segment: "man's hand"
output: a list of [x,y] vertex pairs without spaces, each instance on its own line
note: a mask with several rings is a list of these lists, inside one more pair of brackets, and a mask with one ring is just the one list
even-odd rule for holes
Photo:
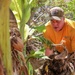
[[48,48],[46,48],[45,53],[46,56],[49,56],[53,54],[53,50],[51,50]]

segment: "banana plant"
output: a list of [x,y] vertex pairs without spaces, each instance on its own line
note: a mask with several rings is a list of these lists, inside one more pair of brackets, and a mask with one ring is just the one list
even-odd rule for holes
[[[29,33],[29,26],[26,24],[30,18],[31,14],[31,10],[33,7],[37,7],[37,0],[12,0],[11,5],[10,3],[10,8],[11,8],[16,18],[18,25],[18,26],[20,30],[21,35],[23,42],[27,40],[26,39]],[[29,71],[30,71],[30,67],[29,67]],[[29,66],[29,63],[28,65]]]
[[31,14],[31,10],[33,7],[37,7],[37,0],[12,0],[10,7],[15,14],[15,16],[16,16],[19,27],[21,33],[22,39],[24,42],[25,34],[24,35],[25,32],[24,31],[26,24],[30,18]]

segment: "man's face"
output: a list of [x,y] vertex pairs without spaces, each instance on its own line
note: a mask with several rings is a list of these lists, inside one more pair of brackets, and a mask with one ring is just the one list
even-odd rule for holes
[[51,21],[52,27],[53,27],[55,31],[58,31],[62,30],[62,29],[64,25],[64,17],[62,17],[61,20],[57,20],[53,19]]

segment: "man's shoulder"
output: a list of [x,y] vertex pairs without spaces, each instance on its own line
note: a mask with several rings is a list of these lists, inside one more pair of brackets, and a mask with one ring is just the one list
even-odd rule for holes
[[75,22],[75,21],[67,18],[64,19],[68,22]]
[[50,21],[49,21],[44,25],[47,26],[51,25]]
[[66,23],[70,26],[74,28],[75,28],[75,21],[74,20],[66,19]]

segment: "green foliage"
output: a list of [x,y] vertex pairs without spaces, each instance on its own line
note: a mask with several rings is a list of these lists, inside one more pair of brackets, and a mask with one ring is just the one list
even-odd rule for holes
[[42,6],[46,4],[49,0],[38,0],[38,6]]
[[38,0],[30,0],[29,5],[30,3],[31,8],[39,7],[38,6],[38,2],[37,4]]
[[[30,11],[31,13],[31,9],[29,5],[28,5],[24,8],[23,8],[22,12],[22,16],[20,26],[21,27],[24,25],[27,23],[31,15]],[[22,25],[22,26],[21,26],[21,25]]]
[[28,57],[27,55],[27,61],[26,61],[27,63],[30,58],[41,58],[45,56],[44,53],[45,49],[44,48],[40,48],[42,49],[36,51],[32,50],[29,55]]
[[45,25],[42,25],[33,27],[35,29],[39,32],[43,32],[44,28],[45,30]]
[[21,0],[12,0],[11,5],[10,3],[10,8],[13,12],[16,18],[18,24],[19,24],[22,17],[22,13],[21,8],[22,8],[21,4]]
[[75,12],[74,14],[75,10],[75,0],[71,0],[71,1],[67,3],[66,13],[70,14],[66,17],[71,16],[69,18],[73,20],[75,20]]
[[41,50],[36,50],[38,51],[34,52],[33,56],[37,58],[40,58],[44,56],[44,50],[46,49],[42,48]]
[[29,20],[31,15],[31,11],[32,7],[36,7],[37,6],[36,2],[37,4],[37,0],[12,0],[10,7],[12,10],[13,11],[17,12],[16,13],[15,15],[19,26],[22,37],[22,38],[24,42],[24,37],[25,39],[24,35],[24,31],[25,25]]
[[37,51],[33,53],[34,52],[30,53],[30,54],[27,58],[26,63],[28,63],[29,59],[32,58],[36,58],[40,59],[38,58],[46,59],[50,59],[46,56],[45,55],[44,53],[45,49],[43,47],[42,49]]
[[51,50],[52,46],[52,42],[49,40],[48,40],[42,36],[39,36],[39,40],[44,44],[46,44]]

